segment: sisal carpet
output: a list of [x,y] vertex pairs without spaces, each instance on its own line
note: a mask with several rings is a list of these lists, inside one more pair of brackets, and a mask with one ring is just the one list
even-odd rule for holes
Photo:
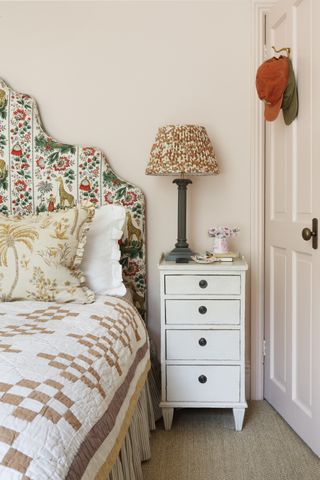
[[164,431],[162,421],[158,422],[157,430],[152,433],[151,439],[152,459],[143,464],[143,470],[144,480],[320,480],[320,460],[293,431],[266,401],[256,401],[251,403],[246,413],[243,432],[234,432],[232,410],[187,409],[175,410],[172,431]]

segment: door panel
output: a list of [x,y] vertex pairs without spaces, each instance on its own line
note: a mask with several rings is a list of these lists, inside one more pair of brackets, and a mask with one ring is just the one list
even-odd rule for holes
[[284,122],[277,122],[276,128],[272,127],[272,142],[270,154],[271,156],[270,160],[272,165],[271,175],[273,182],[271,186],[272,218],[275,220],[282,220],[287,217],[288,209],[288,157],[290,146],[286,128]]
[[294,402],[310,417],[312,416],[312,320],[312,278],[313,274],[312,269],[312,255],[293,252],[293,290],[297,293],[293,303],[292,328],[292,339],[293,345],[292,354],[292,397]]
[[293,42],[295,45],[298,64],[299,100],[302,107],[299,112],[299,119],[293,132],[296,149],[293,158],[294,173],[293,218],[299,222],[309,222],[312,211],[312,197],[313,193],[312,188],[312,60],[311,55],[306,55],[306,52],[312,52],[312,40],[310,24],[312,11],[312,2],[309,0],[302,0],[295,3],[293,7],[293,20],[294,24],[293,33]]
[[299,99],[299,116],[289,127],[285,125],[281,111],[276,121],[266,123],[266,204],[265,227],[265,269],[266,273],[265,320],[266,353],[265,366],[265,397],[312,449],[320,456],[320,296],[319,292],[320,278],[320,252],[312,248],[312,242],[302,240],[301,232],[304,227],[311,227],[313,217],[320,218],[320,190],[318,185],[320,178],[320,97],[319,89],[320,75],[320,51],[317,47],[320,43],[319,25],[320,19],[320,2],[316,0],[281,0],[272,8],[267,16],[267,49],[272,57],[271,44],[278,48],[289,47],[298,85]]
[[286,294],[286,272],[287,268],[286,253],[285,249],[271,247],[272,252],[271,256],[272,276],[274,280],[271,285],[272,291],[271,306],[272,306],[270,319],[271,323],[271,331],[270,342],[271,348],[270,352],[271,372],[271,377],[281,390],[286,391],[286,304],[285,300]]

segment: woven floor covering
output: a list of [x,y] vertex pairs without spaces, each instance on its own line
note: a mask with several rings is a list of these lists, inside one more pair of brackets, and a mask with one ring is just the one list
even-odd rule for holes
[[158,422],[156,431],[151,434],[151,460],[143,465],[144,480],[320,480],[320,460],[293,431],[266,401],[251,402],[246,413],[244,427],[242,432],[235,432],[231,410],[187,409],[176,410],[174,415],[172,431],[164,431],[162,421]]

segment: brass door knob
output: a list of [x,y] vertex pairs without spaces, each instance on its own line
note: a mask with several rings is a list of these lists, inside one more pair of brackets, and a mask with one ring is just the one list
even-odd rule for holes
[[308,240],[312,239],[312,248],[317,250],[318,246],[318,219],[313,217],[312,222],[312,231],[311,229],[307,227],[303,228],[302,233],[302,238],[306,241],[310,241]]
[[302,230],[302,236],[305,241],[309,241],[312,237],[315,234],[307,227]]

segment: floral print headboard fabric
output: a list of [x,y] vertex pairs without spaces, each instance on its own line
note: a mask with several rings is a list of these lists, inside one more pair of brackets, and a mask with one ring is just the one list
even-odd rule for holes
[[83,201],[89,201],[97,206],[108,204],[120,204],[127,208],[127,220],[123,239],[121,244],[123,273],[126,284],[130,287],[133,293],[133,300],[141,315],[145,318],[146,278],[145,253],[145,202],[143,193],[139,188],[119,178],[111,168],[103,152],[91,146],[76,146],[59,142],[47,134],[43,129],[35,100],[28,95],[16,92],[0,79],[0,212],[7,214],[18,214],[22,215],[68,208]]

